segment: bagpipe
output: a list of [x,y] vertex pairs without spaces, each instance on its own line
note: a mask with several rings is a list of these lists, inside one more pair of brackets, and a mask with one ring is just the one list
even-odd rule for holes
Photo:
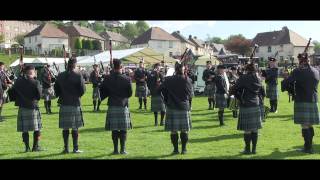
[[[284,80],[281,81],[281,90],[282,92],[287,91],[289,95],[289,102],[291,101],[291,97],[293,102],[295,98],[295,82],[288,82],[286,81],[287,79],[293,71],[294,70],[293,67],[294,65],[292,60],[291,69],[289,73],[288,69],[285,75]],[[298,59],[303,59],[307,60],[308,58],[308,54],[307,52],[309,48],[311,42],[311,38],[309,38],[309,40],[303,52],[298,55]]]
[[[48,81],[52,83],[54,83],[56,81],[57,77],[57,75],[56,75],[50,70],[49,65],[48,63],[47,66],[44,66],[45,70],[48,74]],[[45,50],[45,58],[46,62],[48,62],[47,57],[47,53]],[[54,62],[55,68],[57,68],[56,64]],[[58,73],[58,68],[57,71]]]

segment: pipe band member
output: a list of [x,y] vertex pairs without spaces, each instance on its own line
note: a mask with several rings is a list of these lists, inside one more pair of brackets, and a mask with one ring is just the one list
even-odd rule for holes
[[[230,104],[229,105],[230,110],[232,110],[233,116],[233,118],[237,118],[238,117],[238,113],[239,105],[238,101],[234,96],[229,93]],[[229,81],[231,86],[230,89],[232,89],[236,82],[239,78],[238,74],[237,73],[237,69],[234,65],[232,68],[231,66],[231,72],[229,74]]]
[[[259,97],[263,91],[262,87],[262,83],[261,79],[257,75],[257,70],[254,64],[248,64],[245,68],[245,74],[241,76],[235,85],[236,97],[239,101],[240,105],[237,129],[243,131],[244,131],[244,136],[245,148],[242,154],[256,154],[256,147],[258,140],[258,129],[262,129],[262,122],[260,109],[259,102]],[[250,149],[251,143],[252,141],[252,149]]]
[[180,130],[180,137],[182,145],[182,149],[181,153],[184,154],[187,152],[186,146],[188,141],[188,133],[192,127],[191,120],[189,99],[191,98],[192,90],[192,84],[190,78],[185,77],[185,67],[179,61],[175,65],[175,74],[166,78],[166,79],[160,87],[160,90],[163,95],[164,101],[166,105],[167,109],[165,123],[165,131],[171,131],[171,141],[174,147],[173,154],[179,154],[178,143],[179,137],[178,133]]
[[100,111],[100,108],[101,100],[99,86],[101,85],[102,81],[102,75],[100,74],[100,70],[98,65],[96,64],[93,65],[93,70],[90,75],[90,82],[92,83],[93,91],[92,97],[93,101],[94,108],[93,111]]
[[225,75],[225,71],[226,67],[223,65],[218,65],[217,70],[218,68],[218,74],[215,76],[214,81],[216,87],[216,91],[215,96],[216,100],[215,102],[216,108],[219,108],[218,115],[220,126],[223,126],[224,124],[224,109],[228,107],[227,102],[228,97],[228,93],[227,78],[223,75]]
[[142,102],[143,100],[145,111],[147,108],[147,99],[148,91],[147,82],[146,84],[147,79],[146,79],[148,74],[146,69],[144,67],[144,63],[142,59],[139,63],[139,68],[136,70],[134,75],[136,83],[136,92],[135,96],[138,97],[139,103],[139,109],[142,109]]
[[28,65],[24,67],[24,76],[20,76],[15,83],[12,89],[14,98],[11,98],[15,100],[15,105],[19,107],[17,118],[17,131],[22,133],[22,138],[25,145],[25,152],[30,152],[29,139],[29,131],[33,131],[33,145],[32,150],[33,152],[37,151],[41,151],[39,144],[40,136],[40,132],[42,128],[42,121],[38,103],[41,97],[42,93],[40,82],[37,80],[35,80],[36,76],[35,69],[33,65]]
[[155,126],[158,126],[158,112],[162,113],[161,114],[161,117],[160,126],[163,126],[164,124],[164,119],[166,110],[164,102],[162,96],[161,92],[159,90],[160,86],[164,81],[164,75],[160,70],[160,65],[159,63],[155,63],[153,71],[148,75],[148,87],[150,88],[151,98],[151,111],[154,112],[155,124]]
[[[308,58],[308,53],[303,53],[298,55],[299,63],[299,67],[293,70],[289,77],[285,77],[284,82],[286,87],[294,87],[294,93],[295,97],[294,104],[294,124],[300,124],[302,128],[302,135],[304,139],[304,148],[300,150],[305,153],[313,153],[312,143],[314,134],[314,130],[313,125],[318,124],[320,120],[319,116],[318,105],[318,96],[317,89],[319,81],[319,71],[315,68],[310,66],[310,62]],[[289,84],[293,84],[293,86]]]
[[114,68],[114,72],[110,75],[106,77],[101,86],[100,90],[102,99],[108,97],[108,109],[107,111],[105,129],[108,131],[112,131],[112,139],[114,146],[114,150],[113,154],[119,154],[118,147],[118,140],[120,140],[120,154],[127,154],[126,150],[127,130],[132,129],[131,119],[128,105],[129,103],[129,99],[132,95],[132,86],[130,78],[125,75],[121,73],[123,67],[121,61],[118,59],[114,59],[113,62]]
[[52,73],[50,71],[50,65],[45,65],[42,74],[41,79],[43,91],[43,96],[42,96],[44,100],[44,104],[46,111],[47,114],[51,114],[52,113],[51,108],[51,100],[54,99],[55,95],[54,91],[53,84],[55,80],[55,77],[52,77]]
[[11,80],[7,78],[5,70],[5,64],[2,62],[0,62],[0,122],[4,121],[4,118],[1,116],[2,112],[3,105],[5,102],[5,93],[7,89],[8,89],[10,84],[12,84]]
[[83,117],[81,105],[81,98],[84,94],[86,90],[84,79],[80,73],[76,72],[76,65],[77,61],[75,57],[69,59],[67,66],[67,71],[63,72],[58,75],[57,80],[54,86],[55,88],[56,95],[61,99],[61,103],[59,113],[59,128],[63,129],[62,132],[64,144],[64,149],[62,153],[69,153],[69,148],[68,144],[69,140],[70,129],[72,129],[71,133],[73,141],[73,153],[79,153],[83,152],[78,148],[78,135],[79,137],[78,129],[84,126],[84,122]]
[[190,99],[189,100],[190,108],[192,111],[192,99],[195,95],[194,90],[194,85],[196,80],[196,76],[192,69],[190,68],[187,69],[187,74],[190,79],[191,79],[192,85],[192,94]]
[[206,69],[203,73],[203,74],[202,78],[204,82],[205,80],[205,89],[204,91],[205,93],[208,97],[209,110],[213,109],[214,111],[215,101],[215,94],[216,88],[214,83],[213,80],[216,74],[214,70],[215,70],[213,66],[211,61],[207,61],[206,64]]
[[268,58],[269,62],[269,66],[266,70],[265,76],[266,90],[266,97],[270,99],[270,112],[272,112],[277,113],[278,99],[279,94],[278,89],[277,87],[278,83],[279,70],[276,64],[277,62],[278,61],[274,58],[270,57]]

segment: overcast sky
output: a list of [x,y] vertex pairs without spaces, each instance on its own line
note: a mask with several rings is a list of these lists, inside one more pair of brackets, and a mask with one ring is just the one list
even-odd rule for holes
[[[218,37],[225,38],[232,34],[243,34],[247,38],[252,39],[257,33],[262,32],[272,31],[279,30],[284,26],[286,26],[293,31],[301,35],[307,39],[311,37],[313,41],[314,40],[320,41],[320,21],[145,21],[151,26],[155,26],[160,27],[170,33],[174,31],[179,30],[186,38],[190,34],[198,37],[204,40],[207,38],[207,35]],[[135,22],[133,21],[120,21],[124,23],[127,22]]]

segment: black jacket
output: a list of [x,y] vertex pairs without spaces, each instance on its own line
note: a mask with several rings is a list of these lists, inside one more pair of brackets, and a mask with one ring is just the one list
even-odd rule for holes
[[93,86],[93,88],[100,86],[100,85],[102,82],[102,77],[97,76],[95,72],[96,71],[92,71],[90,75],[90,79],[89,79]]
[[132,95],[132,89],[131,80],[126,76],[117,72],[115,72],[105,78],[101,86],[100,87],[101,98],[102,100],[108,97],[108,106],[119,106],[123,107],[128,106],[128,100]]
[[293,71],[288,78],[284,80],[285,85],[286,84],[291,83],[295,83],[295,102],[318,102],[318,96],[317,89],[319,81],[319,71],[313,67],[309,67],[311,68],[297,68],[293,70]]
[[215,75],[214,82],[216,86],[216,93],[219,94],[224,94],[228,93],[227,90],[227,86],[226,81],[223,75],[217,75],[216,77]]
[[254,73],[250,73],[240,76],[240,77],[236,83],[235,85],[236,93],[236,98],[240,100],[240,106],[243,107],[254,107],[259,105],[260,101],[260,97],[262,97],[263,88],[262,86],[261,79],[257,77],[258,76]]
[[0,71],[0,87],[1,85],[0,90],[0,94],[2,90],[2,94],[3,92],[3,91],[7,89],[8,85],[7,84],[7,80],[5,74],[4,75],[5,72]]
[[169,108],[181,110],[190,110],[189,100],[191,97],[192,89],[192,85],[190,77],[186,79],[184,76],[180,75],[174,75],[166,78],[166,79],[160,87],[160,91],[163,95],[165,103]]
[[[41,77],[42,87],[45,89],[47,89],[51,87],[52,86],[51,82],[52,84],[52,80],[50,79],[49,78],[50,74],[49,73],[46,69],[44,69]],[[50,78],[55,78],[53,77],[52,77]]]
[[141,82],[140,80],[148,76],[148,74],[146,70],[144,69],[139,68],[135,71],[134,76],[136,83],[136,85],[139,86],[146,85],[146,78],[144,82]]
[[150,90],[151,95],[154,96],[159,95],[161,94],[159,90],[160,85],[162,84],[164,80],[164,76],[161,72],[157,73],[156,71],[152,71],[149,75],[148,73],[147,82],[147,84]]
[[13,95],[15,98],[15,105],[21,107],[31,109],[37,109],[39,108],[38,103],[42,95],[42,93],[41,86],[39,81],[34,79],[29,79],[26,77],[22,76],[18,78],[13,86],[12,91],[14,95]]
[[265,77],[266,79],[265,80],[266,84],[272,85],[276,85],[278,84],[278,80],[279,72],[278,68],[269,68],[265,71],[266,73],[266,77]]
[[57,80],[54,86],[56,95],[58,97],[61,99],[61,105],[76,106],[80,106],[81,104],[80,99],[84,94],[86,90],[84,80],[81,74],[74,72],[65,71],[65,72],[60,73],[57,78]]
[[202,79],[203,79],[204,82],[205,80],[205,85],[207,85],[211,83],[213,83],[213,79],[212,81],[208,81],[208,80],[211,76],[215,76],[216,75],[214,71],[214,68],[210,68],[212,69],[205,69],[203,73]]

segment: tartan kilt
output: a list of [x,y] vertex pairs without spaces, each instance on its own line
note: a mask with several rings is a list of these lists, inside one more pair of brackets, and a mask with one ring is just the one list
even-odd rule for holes
[[93,90],[92,99],[97,100],[101,100],[100,91],[99,87],[94,87]]
[[19,107],[17,118],[17,131],[20,132],[37,131],[41,130],[42,126],[41,114],[39,109],[30,109]]
[[319,119],[318,103],[306,103],[294,102],[294,123],[297,124],[311,124],[309,125],[319,124],[320,118]]
[[233,111],[237,111],[239,108],[239,102],[234,96],[230,96],[230,98],[229,109]]
[[265,118],[265,106],[262,104],[259,105],[260,110],[261,120],[263,121]]
[[277,100],[279,95],[277,85],[268,85],[267,83],[266,88],[266,97],[270,99],[271,100]]
[[213,84],[209,84],[205,86],[204,92],[206,96],[213,98],[215,97],[215,85]]
[[154,112],[166,111],[165,105],[163,99],[160,95],[156,96],[151,96],[151,111]]
[[136,86],[136,91],[135,96],[141,98],[147,97],[148,95],[148,89],[146,85],[141,85],[143,86]]
[[191,116],[190,111],[184,110],[177,110],[169,108],[167,108],[165,123],[165,131],[190,131],[191,127],[192,129]]
[[109,106],[107,111],[105,127],[105,130],[109,131],[118,130],[125,130],[132,129],[132,126],[130,114],[128,107],[113,106]]
[[260,106],[257,106],[253,107],[240,107],[239,111],[239,115],[238,120],[237,130],[247,131],[261,129],[262,127],[262,121],[261,117]]
[[228,98],[226,94],[216,94],[215,97],[215,103],[216,103],[215,107],[218,108],[226,108],[228,107],[227,100]]
[[83,117],[82,110],[80,106],[72,106],[62,105],[60,106],[59,117],[59,128],[64,129],[77,129],[84,126],[84,122]]
[[52,87],[48,88],[43,88],[42,93],[42,99],[47,100],[49,100],[47,101],[54,99],[55,97],[55,95],[54,88]]

